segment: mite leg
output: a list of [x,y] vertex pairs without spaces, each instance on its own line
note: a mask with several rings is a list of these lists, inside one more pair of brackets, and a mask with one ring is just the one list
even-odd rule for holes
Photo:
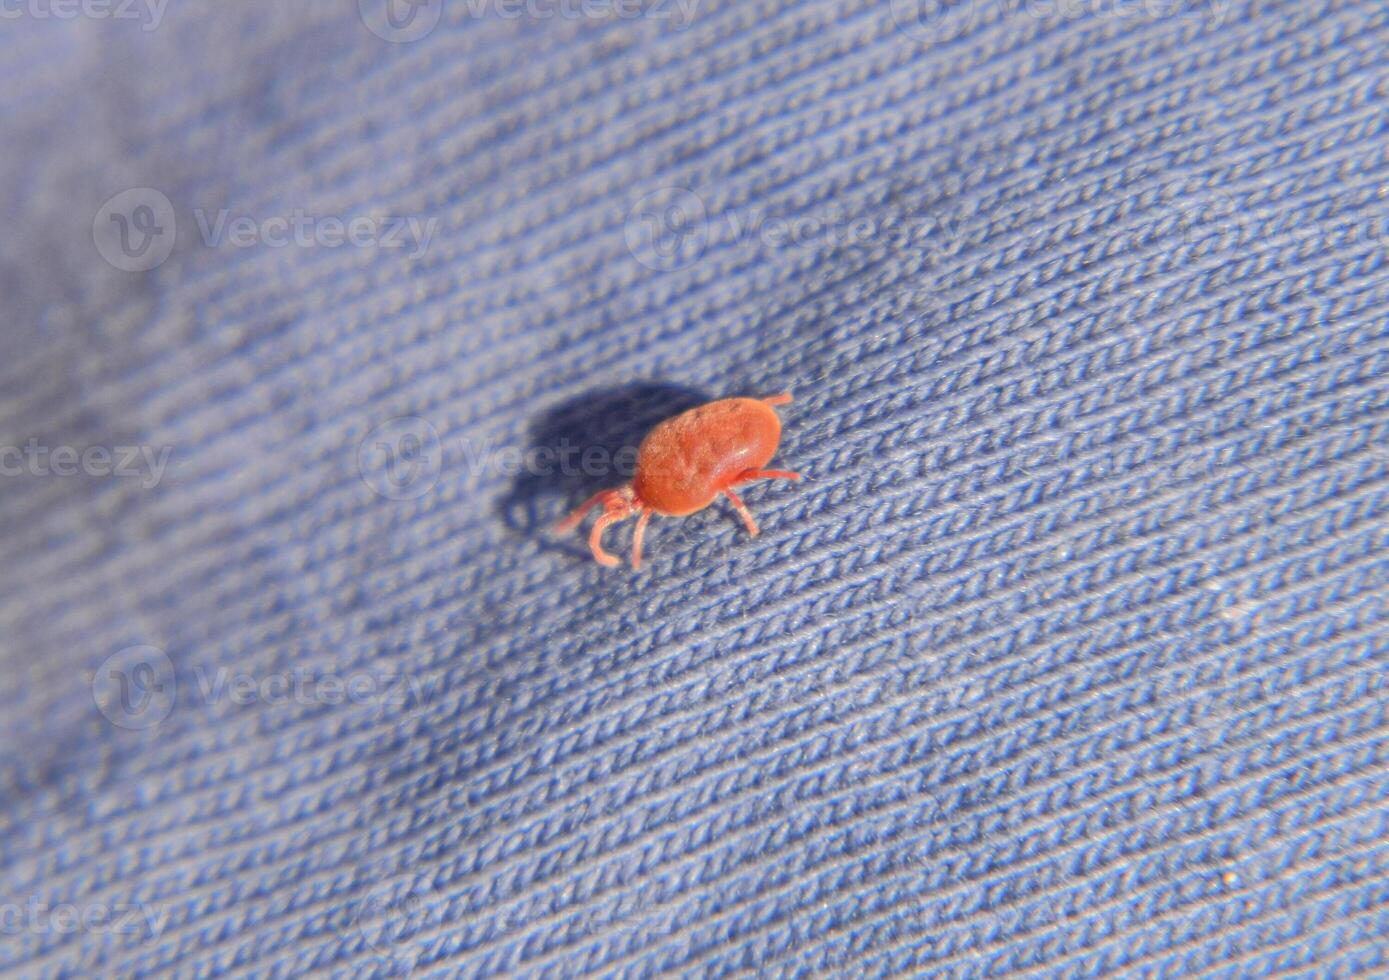
[[787,404],[792,401],[792,397],[791,393],[788,392],[777,395],[771,396],[761,399],[765,403],[770,406],[777,406]]
[[780,470],[763,470],[751,469],[745,471],[738,476],[734,482],[741,483],[761,479],[781,479],[798,480],[801,476],[796,472]]
[[730,488],[725,488],[722,492],[728,497],[743,520],[749,533],[754,536],[759,535],[759,529],[751,513],[741,498]]
[[601,490],[593,495],[568,516],[556,524],[554,529],[556,533],[567,533],[577,527],[589,510],[601,502],[605,496],[611,492],[610,490]]
[[604,530],[611,524],[625,516],[611,513],[604,513],[595,523],[590,534],[589,541],[591,551],[596,561],[605,566],[614,567],[619,564],[618,560],[602,548],[601,539]]
[[640,568],[645,528],[652,512],[648,510],[643,510],[638,518],[634,533],[632,553],[632,566],[635,571]]

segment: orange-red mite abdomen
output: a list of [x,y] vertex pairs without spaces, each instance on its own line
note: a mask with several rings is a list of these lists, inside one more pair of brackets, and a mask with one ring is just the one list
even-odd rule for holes
[[776,412],[765,401],[748,398],[731,398],[707,403],[658,424],[640,444],[632,487],[639,502],[659,514],[674,516],[688,515],[707,506],[745,471],[761,469],[771,460],[779,444],[781,425]]

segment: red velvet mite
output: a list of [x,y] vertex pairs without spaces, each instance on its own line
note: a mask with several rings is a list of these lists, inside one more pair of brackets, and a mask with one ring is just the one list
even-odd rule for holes
[[762,399],[732,398],[709,402],[661,422],[651,430],[639,445],[633,482],[597,493],[555,527],[561,534],[575,529],[589,510],[601,503],[603,511],[591,530],[589,542],[594,558],[603,565],[616,566],[619,560],[604,550],[600,538],[607,527],[634,514],[639,515],[633,538],[632,568],[640,568],[643,535],[651,513],[683,517],[709,506],[721,493],[731,501],[752,536],[760,533],[751,513],[732,487],[758,479],[799,479],[799,473],[764,469],[778,448],[782,425],[773,407],[791,402],[790,393]]

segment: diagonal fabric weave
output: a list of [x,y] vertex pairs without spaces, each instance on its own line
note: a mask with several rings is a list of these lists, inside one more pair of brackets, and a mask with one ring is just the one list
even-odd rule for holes
[[[0,968],[31,976],[625,976],[1382,975],[1389,971],[1389,383],[1389,7],[1378,0],[647,0],[609,5],[502,0],[35,3],[7,4],[3,31],[0,454]],[[589,492],[623,481],[632,446],[652,422],[705,398],[794,391],[777,463],[807,476],[746,491],[763,533],[752,540],[727,508],[651,524],[642,572],[603,569],[547,527]]]

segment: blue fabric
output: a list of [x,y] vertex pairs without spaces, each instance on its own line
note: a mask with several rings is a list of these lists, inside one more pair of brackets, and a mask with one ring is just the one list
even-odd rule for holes
[[[408,5],[185,1],[66,6],[27,1],[4,5],[0,389],[0,734],[0,966],[30,976],[1106,975],[1376,975],[1389,972],[1389,723],[1386,719],[1389,419],[1388,9],[1379,0],[647,2],[600,20],[594,8],[457,0]],[[763,533],[751,539],[728,506],[651,523],[641,572],[625,567],[631,525],[607,533],[624,567],[606,570],[550,525],[594,490],[623,481],[636,440],[653,421],[712,396],[793,392],[777,463],[805,477],[745,489]]]

